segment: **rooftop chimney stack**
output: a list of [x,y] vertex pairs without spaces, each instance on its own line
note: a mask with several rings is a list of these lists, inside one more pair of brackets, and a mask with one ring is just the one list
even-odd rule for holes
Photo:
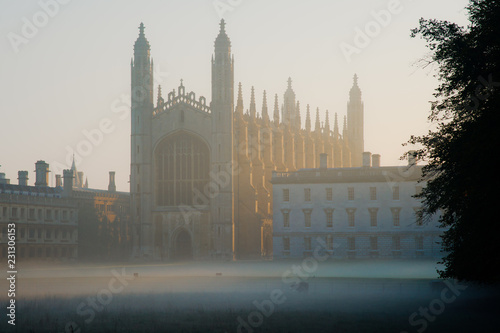
[[328,167],[328,162],[327,164],[328,158],[328,154],[324,153],[321,153],[320,156],[320,169],[327,169]]
[[10,179],[8,179],[5,177],[5,173],[0,173],[0,184],[10,184]]
[[112,192],[116,192],[115,177],[115,171],[110,171],[109,174],[109,180],[108,191]]
[[372,167],[380,167],[380,154],[373,154],[372,157]]
[[28,184],[28,171],[18,171],[18,184],[21,186],[27,186]]
[[62,176],[60,175],[55,175],[56,182],[55,186],[58,187],[62,187]]
[[64,169],[66,170],[63,170],[63,177],[64,185],[63,183],[64,195],[67,196],[71,196],[73,189],[73,178],[74,178],[73,174],[73,170],[68,169]]
[[48,186],[49,172],[49,164],[42,160],[38,160],[35,166],[36,179],[35,186],[44,186],[44,187]]
[[371,167],[371,152],[363,152],[362,159],[362,166],[365,167]]

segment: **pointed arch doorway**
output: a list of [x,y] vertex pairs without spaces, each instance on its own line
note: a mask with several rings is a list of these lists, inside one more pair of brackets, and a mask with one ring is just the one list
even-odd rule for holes
[[175,236],[174,247],[174,254],[173,259],[177,261],[193,260],[192,240],[190,234],[187,230],[183,229]]

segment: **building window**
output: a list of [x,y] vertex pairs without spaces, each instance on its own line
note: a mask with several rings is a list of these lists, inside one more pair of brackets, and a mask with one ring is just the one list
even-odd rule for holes
[[311,220],[312,210],[310,209],[305,209],[303,210],[304,216],[304,221],[306,229],[311,227]]
[[420,195],[422,192],[422,186],[419,186],[419,185],[415,187],[415,193],[416,195]]
[[307,201],[311,201],[311,189],[309,188],[305,188],[304,191],[304,200]]
[[326,227],[328,228],[332,228],[333,226],[333,209],[325,209],[326,219]]
[[369,208],[370,222],[370,226],[372,227],[376,227],[378,222],[377,223],[377,218],[378,208]]
[[289,189],[283,189],[283,201],[288,202],[290,201],[290,198]]
[[37,213],[38,219],[39,220],[43,220],[43,213],[42,209],[38,209],[38,215]]
[[371,238],[370,236],[370,250],[373,251],[377,251],[378,249],[378,238],[376,236],[372,236]]
[[370,187],[370,200],[377,200],[377,190],[376,192],[377,188],[375,187]]
[[25,238],[25,228],[21,228],[20,231],[20,238],[23,239]]
[[393,250],[398,251],[402,250],[401,249],[401,245],[400,236],[393,236],[392,239],[393,246]]
[[333,249],[333,236],[331,235],[330,235],[326,236],[326,238],[327,250],[332,251]]
[[352,187],[348,187],[348,200],[352,201],[353,199],[354,201],[354,188]]
[[290,251],[290,241],[289,237],[283,237],[283,250],[286,251]]
[[210,153],[208,147],[204,141],[196,136],[182,131],[169,136],[161,141],[155,149],[154,155],[155,159],[154,172],[156,205],[161,206],[198,205],[206,205],[205,200],[197,200],[196,192],[206,193],[206,186],[210,180],[209,174],[210,168]]
[[311,245],[311,237],[307,236],[305,237],[304,238],[304,249],[307,251],[311,251],[312,246]]
[[399,190],[399,186],[395,186],[392,188],[393,200],[398,200],[400,199]]
[[51,220],[52,218],[52,211],[49,209],[47,209],[46,212],[46,220]]
[[348,240],[348,250],[350,251],[354,251],[355,249],[355,237],[348,237],[347,242]]
[[28,219],[31,220],[35,220],[36,218],[35,214],[35,210],[34,208],[30,208],[28,212]]
[[415,238],[415,247],[417,251],[423,251],[424,249],[424,245],[423,238],[422,236],[418,236],[416,237]]
[[326,188],[326,200],[329,201],[333,201],[333,192],[332,188]]
[[400,225],[400,212],[401,208],[391,208],[393,224],[394,227],[399,227]]
[[416,226],[423,226],[423,212],[421,208],[416,208],[414,209],[415,213],[415,222]]
[[355,209],[351,208],[347,209],[346,209],[348,220],[348,226],[350,227],[354,227],[355,225]]
[[50,229],[49,229],[47,230],[46,231],[46,239],[50,239],[52,235],[52,233]]
[[17,207],[12,207],[11,210],[11,218],[15,218],[19,217],[16,215],[18,215],[18,211]]
[[288,210],[284,210],[286,211],[282,211],[283,217],[283,227],[285,228],[289,228],[290,226],[290,214]]
[[29,229],[29,237],[30,239],[34,239],[35,237],[35,228],[31,227]]

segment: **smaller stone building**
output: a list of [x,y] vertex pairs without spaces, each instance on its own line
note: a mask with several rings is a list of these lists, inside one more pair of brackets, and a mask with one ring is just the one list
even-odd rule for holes
[[9,180],[2,174],[0,181],[0,232],[1,254],[2,258],[7,258],[8,234],[9,224],[15,224],[16,244],[16,259],[49,259],[65,261],[77,258],[78,232],[77,233],[78,209],[77,204],[70,198],[64,197],[62,187],[48,187],[48,178],[49,166],[43,161],[37,161],[36,166],[36,179],[35,186],[28,186],[28,171],[18,171],[19,185],[10,184]]
[[[43,161],[37,161],[36,166],[36,178],[34,186],[28,185],[28,171],[18,171],[19,184],[13,184],[6,178],[4,173],[0,173],[0,254],[3,258],[7,258],[8,252],[8,235],[9,225],[15,224],[16,242],[16,259],[23,260],[30,259],[35,260],[44,259],[62,261],[76,259],[80,257],[78,249],[82,242],[89,241],[89,247],[100,237],[107,243],[100,247],[99,258],[104,259],[129,259],[131,247],[130,227],[130,198],[129,193],[116,191],[115,178],[115,173],[110,171],[110,179],[108,190],[89,189],[87,185],[75,185],[74,178],[78,173],[81,180],[83,173],[77,172],[74,163],[72,168],[64,171],[64,175],[56,175],[56,187],[50,187],[48,183],[49,175],[49,165]],[[79,228],[84,231],[88,224],[94,223],[99,225],[94,234],[90,235],[89,240],[83,239],[79,233]],[[81,211],[88,208],[95,212],[95,221],[87,221],[81,218]]]
[[421,201],[413,196],[420,192],[425,183],[419,182],[423,167],[415,165],[413,159],[405,166],[380,167],[380,155],[373,155],[373,160],[370,153],[363,153],[363,167],[343,168],[326,168],[326,156],[322,156],[323,166],[316,169],[302,169],[295,172],[274,172],[272,177],[273,191],[273,258],[294,258],[311,256],[318,247],[323,251],[327,251],[335,258],[438,258],[442,256],[440,243],[442,230],[439,226],[437,215],[428,220],[422,220]]

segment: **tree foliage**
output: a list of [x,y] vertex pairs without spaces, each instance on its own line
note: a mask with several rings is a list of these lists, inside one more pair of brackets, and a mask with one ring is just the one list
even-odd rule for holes
[[439,272],[441,277],[483,282],[500,282],[497,266],[500,250],[499,226],[500,222],[496,207],[497,197],[500,183],[497,177],[500,136],[500,19],[500,0],[471,0],[467,8],[469,24],[466,28],[450,22],[431,19],[421,19],[418,27],[411,31],[411,36],[423,38],[431,53],[423,62],[437,65],[437,76],[439,84],[434,93],[435,100],[431,104],[429,119],[437,128],[422,136],[411,136],[409,143],[421,147],[416,152],[416,158],[429,162],[423,169],[424,180],[429,183],[419,196],[423,201],[423,212],[426,217],[440,212],[441,226],[445,228],[442,244],[445,255],[443,259],[444,269]]

